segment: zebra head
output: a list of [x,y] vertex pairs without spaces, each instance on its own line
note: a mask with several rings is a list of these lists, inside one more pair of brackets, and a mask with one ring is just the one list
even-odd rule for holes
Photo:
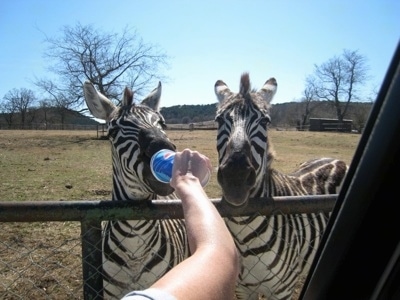
[[219,167],[217,176],[218,182],[222,189],[223,193],[223,198],[230,204],[236,206],[240,206],[245,204],[249,197],[257,197],[256,193],[260,190],[260,186],[263,182],[264,175],[272,159],[272,152],[269,147],[267,132],[267,126],[270,122],[269,110],[271,101],[277,89],[277,83],[274,77],[267,80],[262,88],[257,91],[251,89],[249,75],[248,73],[244,73],[241,77],[239,93],[233,93],[223,81],[219,80],[215,83],[215,93],[218,99],[219,103],[217,110],[216,119],[218,125],[217,144],[217,148],[219,159]]
[[107,121],[107,131],[111,146],[113,169],[113,200],[147,199],[154,194],[165,196],[172,193],[173,189],[169,184],[159,182],[153,175],[150,168],[150,160],[153,154],[162,149],[176,150],[175,146],[168,138],[163,130],[166,127],[164,119],[159,112],[159,102],[161,95],[161,83],[139,104],[133,103],[133,93],[129,88],[125,88],[121,106],[117,106],[107,98],[96,90],[92,84],[88,80],[84,84],[84,92],[85,100],[90,111],[94,117]]

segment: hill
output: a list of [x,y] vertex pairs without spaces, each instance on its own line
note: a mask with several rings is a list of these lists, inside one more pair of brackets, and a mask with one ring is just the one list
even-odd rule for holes
[[205,121],[214,120],[216,111],[217,104],[199,105],[180,105],[168,107],[163,107],[160,111],[167,123],[172,124],[185,124],[201,122]]
[[[309,118],[329,118],[336,119],[336,112],[330,101],[314,101],[309,104],[308,111],[306,115],[306,103],[302,102],[292,102],[272,104],[271,109],[271,126],[276,127],[296,127],[301,123],[309,124]],[[161,113],[164,117],[167,124],[179,124],[202,123],[214,120],[217,108],[217,103],[205,105],[184,105],[161,108]],[[369,102],[354,102],[349,105],[345,119],[353,120],[354,129],[361,131],[367,119],[373,103]]]
[[77,111],[63,108],[47,107],[45,108],[34,108],[27,111],[25,115],[25,120],[23,123],[20,113],[9,114],[4,113],[0,113],[0,129],[64,129],[64,127],[68,125],[91,126],[95,126],[101,124],[90,117],[84,115]]

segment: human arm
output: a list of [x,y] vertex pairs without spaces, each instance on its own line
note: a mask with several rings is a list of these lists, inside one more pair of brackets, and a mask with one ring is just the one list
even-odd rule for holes
[[[175,156],[171,186],[175,188],[177,195],[181,198],[187,231],[189,244],[192,255],[171,270],[150,287],[163,290],[173,295],[178,299],[193,300],[202,299],[233,299],[235,286],[239,270],[239,258],[234,242],[223,220],[214,206],[205,193],[197,177],[193,175],[207,168],[211,170],[211,165],[209,159],[197,152],[186,149],[181,152],[177,152]],[[189,161],[191,161],[191,173],[187,170]]]

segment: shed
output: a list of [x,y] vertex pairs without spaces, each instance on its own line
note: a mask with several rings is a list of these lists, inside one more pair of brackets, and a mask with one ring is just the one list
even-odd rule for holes
[[309,130],[312,131],[326,131],[347,132],[351,132],[352,128],[352,120],[348,120],[344,119],[341,123],[338,119],[320,118],[310,118],[310,126]]

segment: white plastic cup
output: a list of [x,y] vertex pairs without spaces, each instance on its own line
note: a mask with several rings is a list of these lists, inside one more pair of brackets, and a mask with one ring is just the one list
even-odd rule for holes
[[[159,181],[165,183],[169,183],[171,179],[175,153],[174,151],[166,149],[162,149],[153,155],[151,159],[150,164],[151,170],[155,178]],[[202,178],[199,178],[200,182],[203,187],[208,183],[211,175],[209,169]]]

